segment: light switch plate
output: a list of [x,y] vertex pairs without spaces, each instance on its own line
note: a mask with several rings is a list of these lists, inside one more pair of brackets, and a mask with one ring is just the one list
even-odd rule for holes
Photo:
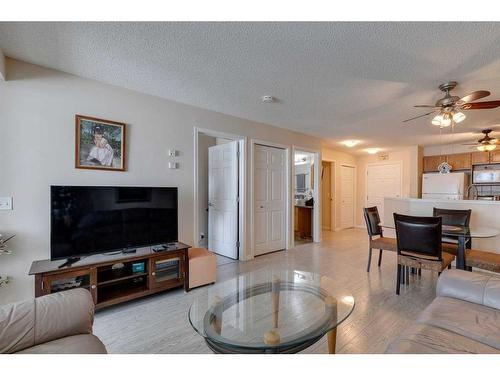
[[169,162],[168,165],[169,169],[178,169],[178,163],[176,162]]
[[0,197],[0,210],[12,210],[12,201],[13,201],[12,197]]
[[177,150],[171,149],[168,150],[168,155],[171,157],[176,157],[177,155]]

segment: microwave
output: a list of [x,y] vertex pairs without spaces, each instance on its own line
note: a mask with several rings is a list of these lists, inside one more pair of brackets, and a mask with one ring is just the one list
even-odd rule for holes
[[479,185],[484,184],[489,185],[496,184],[500,184],[500,164],[491,164],[489,165],[477,165],[473,166],[472,179],[472,183]]

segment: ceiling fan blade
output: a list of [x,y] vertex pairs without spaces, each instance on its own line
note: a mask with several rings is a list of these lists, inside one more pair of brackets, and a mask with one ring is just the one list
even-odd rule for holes
[[478,142],[474,142],[476,143],[471,143],[462,144],[460,145],[472,146],[476,146],[481,144]]
[[497,100],[493,101],[486,101],[482,102],[468,103],[464,104],[461,108],[465,110],[472,109],[491,109],[496,108],[500,106],[500,100]]
[[433,105],[414,105],[414,107],[419,108],[438,108]]
[[490,95],[490,92],[485,90],[478,90],[480,91],[475,91],[461,98],[458,102],[460,104],[468,103],[482,98],[486,97]]
[[405,123],[419,118],[424,117],[436,112],[436,110],[429,112],[412,118],[401,121]]

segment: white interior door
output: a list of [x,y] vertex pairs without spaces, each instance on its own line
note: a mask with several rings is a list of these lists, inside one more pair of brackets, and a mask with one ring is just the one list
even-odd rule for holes
[[208,220],[208,236],[209,250],[221,255],[235,259],[238,258],[238,160],[238,142],[234,141],[223,144],[209,147],[208,174],[208,206],[209,211]]
[[341,185],[340,194],[341,214],[340,223],[342,229],[346,228],[350,228],[354,227],[354,167],[346,166],[342,165],[340,169],[340,175]]
[[286,227],[286,218],[285,214],[286,210],[286,186],[285,182],[286,170],[286,151],[282,149],[260,145],[255,145],[254,152],[254,234],[254,251],[255,255],[259,255],[274,251],[285,249]]
[[366,187],[367,191],[366,204],[367,207],[377,206],[381,218],[384,218],[384,197],[401,197],[401,165],[398,163],[395,164],[389,164],[371,165],[367,166],[367,183]]

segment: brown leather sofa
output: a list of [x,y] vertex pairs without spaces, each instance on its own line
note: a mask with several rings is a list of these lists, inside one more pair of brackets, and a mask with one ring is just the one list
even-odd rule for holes
[[0,353],[53,354],[107,354],[104,344],[97,337],[92,334],[92,329],[94,314],[94,304],[90,293],[85,289],[80,288],[52,294],[30,300],[19,302],[0,307]]
[[446,354],[457,353],[461,354],[472,353],[493,353],[500,354],[500,277],[496,276],[458,270],[447,270],[439,277],[436,292],[437,296],[434,300],[421,314],[415,323],[403,332],[401,336],[388,346],[387,353],[423,353],[428,354],[437,353]]

